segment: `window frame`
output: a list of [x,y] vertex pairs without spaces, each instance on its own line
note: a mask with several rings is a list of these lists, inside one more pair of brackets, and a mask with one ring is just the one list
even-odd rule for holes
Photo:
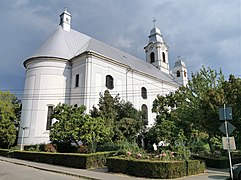
[[150,61],[151,63],[155,62],[155,54],[156,53],[152,52],[150,54]]
[[148,108],[146,104],[142,104],[141,108],[142,116],[142,117],[145,123],[146,122],[148,125]]
[[46,130],[50,130],[51,128],[52,122],[52,118],[54,107],[54,105],[47,105],[47,119],[46,126]]
[[141,90],[141,96],[143,99],[147,99],[147,89],[144,87],[142,87]]
[[180,70],[177,70],[177,75],[176,73],[177,77],[179,77],[181,76],[181,74]]
[[75,88],[79,87],[79,74],[76,74],[75,77]]
[[162,52],[162,56],[163,62],[166,62],[166,56],[165,52]]
[[114,78],[110,75],[106,75],[106,80],[105,85],[107,88],[111,90],[114,89]]

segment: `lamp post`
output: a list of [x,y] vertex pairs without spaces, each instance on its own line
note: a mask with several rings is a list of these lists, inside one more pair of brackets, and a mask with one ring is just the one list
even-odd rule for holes
[[28,128],[30,127],[19,127],[22,129],[22,133],[21,144],[20,149],[21,151],[24,150],[23,145],[23,141],[25,129],[26,130],[30,129]]

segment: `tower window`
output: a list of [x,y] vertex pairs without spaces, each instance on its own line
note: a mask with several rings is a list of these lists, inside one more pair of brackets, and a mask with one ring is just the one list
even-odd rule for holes
[[155,53],[153,52],[151,52],[150,57],[151,63],[155,62]]
[[143,99],[147,99],[147,89],[144,87],[142,87],[141,90],[141,95]]
[[177,70],[177,77],[180,77],[180,72],[181,71]]
[[52,122],[52,118],[51,117],[53,113],[53,106],[48,106],[47,119],[46,130],[50,130]]
[[79,74],[76,74],[75,81],[75,87],[79,87]]
[[187,75],[186,71],[184,69],[184,77],[188,76]]
[[112,76],[111,75],[107,75],[106,78],[106,87],[111,90],[114,88],[114,80]]
[[166,59],[165,54],[166,53],[162,52],[162,56],[163,62],[166,62]]
[[143,121],[144,119],[145,124],[148,124],[148,109],[146,105],[144,103],[141,107],[142,115]]

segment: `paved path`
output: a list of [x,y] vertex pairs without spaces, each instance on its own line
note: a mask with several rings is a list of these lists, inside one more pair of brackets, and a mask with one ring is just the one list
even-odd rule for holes
[[[81,180],[80,178],[72,176],[65,175],[63,174],[40,170],[38,169],[25,166],[15,164],[3,161],[0,161],[0,180],[67,180]],[[83,177],[82,180],[84,180]]]
[[[12,158],[8,158],[0,156],[0,161],[3,161],[13,163],[19,165],[27,166],[41,170],[58,173],[61,173],[67,175],[78,177],[85,179],[102,180],[147,180],[147,178],[138,178],[125,175],[121,174],[112,173],[108,173],[106,168],[96,169],[94,170],[78,169],[66,167],[53,165],[22,160]],[[205,171],[207,172],[201,174],[187,177],[178,178],[178,180],[225,180],[227,179],[229,175],[227,169],[226,171],[222,171],[215,169],[209,169]]]

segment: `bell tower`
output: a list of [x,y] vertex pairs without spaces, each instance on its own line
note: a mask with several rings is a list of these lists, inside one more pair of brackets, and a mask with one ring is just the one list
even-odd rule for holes
[[146,61],[150,63],[162,71],[169,74],[169,66],[168,51],[168,47],[165,42],[164,43],[163,37],[159,29],[155,27],[155,21],[157,20],[154,20],[154,26],[150,32],[148,45],[144,47],[146,55]]
[[71,15],[67,10],[67,9],[66,7],[64,11],[60,16],[60,24],[58,25],[62,26],[63,30],[70,32],[71,26]]
[[172,72],[174,76],[175,81],[180,85],[186,86],[188,82],[187,69],[186,65],[185,64],[180,58],[180,55],[175,63],[174,68],[173,66]]

